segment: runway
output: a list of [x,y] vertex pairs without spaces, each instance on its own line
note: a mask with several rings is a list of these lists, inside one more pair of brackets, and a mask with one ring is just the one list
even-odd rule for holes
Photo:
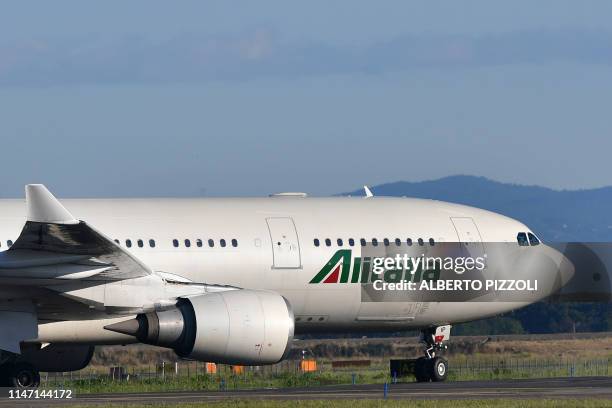
[[[563,399],[596,398],[612,399],[612,377],[583,377],[579,378],[564,378],[494,381],[476,381],[433,383],[401,383],[389,385],[387,398],[392,399],[488,399],[495,398],[518,399]],[[181,402],[211,402],[229,399],[295,400],[334,399],[380,399],[384,397],[382,384],[373,385],[349,385],[300,388],[214,391],[192,391],[114,394],[82,394],[71,400],[22,401],[23,405],[14,400],[1,399],[0,407],[20,405],[25,406],[41,406],[37,402],[48,405],[131,403],[140,403],[144,404],[161,403],[169,404]]]

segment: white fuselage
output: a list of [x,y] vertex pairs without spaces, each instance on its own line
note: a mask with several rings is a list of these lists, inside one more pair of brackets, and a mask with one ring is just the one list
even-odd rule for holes
[[[523,305],[511,303],[487,303],[398,302],[371,304],[361,303],[360,285],[355,283],[317,284],[309,283],[339,248],[350,249],[353,256],[359,256],[361,238],[371,242],[375,238],[382,246],[387,238],[392,244],[397,239],[405,242],[409,239],[416,245],[423,239],[423,250],[427,251],[430,239],[437,243],[471,240],[486,242],[516,242],[517,233],[530,231],[523,223],[495,213],[466,206],[430,200],[376,197],[370,198],[310,198],[294,196],[264,198],[148,199],[70,199],[61,201],[75,218],[83,220],[126,248],[129,239],[131,253],[154,270],[178,275],[196,282],[237,286],[241,288],[274,290],[285,296],[292,305],[298,331],[384,329],[406,328],[467,321],[494,315]],[[23,200],[0,200],[0,250],[7,250],[7,241],[18,237],[25,220],[25,204]]]

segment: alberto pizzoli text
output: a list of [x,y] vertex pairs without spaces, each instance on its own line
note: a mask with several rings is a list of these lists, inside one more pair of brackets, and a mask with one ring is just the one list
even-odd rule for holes
[[381,280],[375,280],[373,283],[373,288],[380,291],[387,290],[400,290],[443,291],[479,291],[483,290],[490,291],[537,291],[537,280],[517,280],[509,279],[487,280],[466,280],[451,279],[447,280],[436,280],[434,281],[424,280],[420,282],[413,282],[405,280],[398,282],[385,282]]

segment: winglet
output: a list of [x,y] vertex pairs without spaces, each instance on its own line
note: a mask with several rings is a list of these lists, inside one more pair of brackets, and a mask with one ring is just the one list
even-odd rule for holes
[[28,184],[25,188],[27,211],[27,221],[60,224],[76,224],[78,222],[70,213],[48,190],[43,184]]
[[366,185],[364,185],[365,195],[366,193],[366,198],[369,198],[374,196],[374,195],[371,191],[369,187]]

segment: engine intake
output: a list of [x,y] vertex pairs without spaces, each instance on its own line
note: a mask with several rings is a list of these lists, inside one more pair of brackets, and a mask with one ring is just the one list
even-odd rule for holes
[[284,359],[289,352],[294,330],[294,319],[292,310],[287,300],[276,293],[256,290],[233,290],[212,293],[181,299],[173,309],[139,315],[134,319],[105,326],[106,329],[134,336],[142,343],[171,348],[181,357],[210,362],[247,365],[272,364]]

